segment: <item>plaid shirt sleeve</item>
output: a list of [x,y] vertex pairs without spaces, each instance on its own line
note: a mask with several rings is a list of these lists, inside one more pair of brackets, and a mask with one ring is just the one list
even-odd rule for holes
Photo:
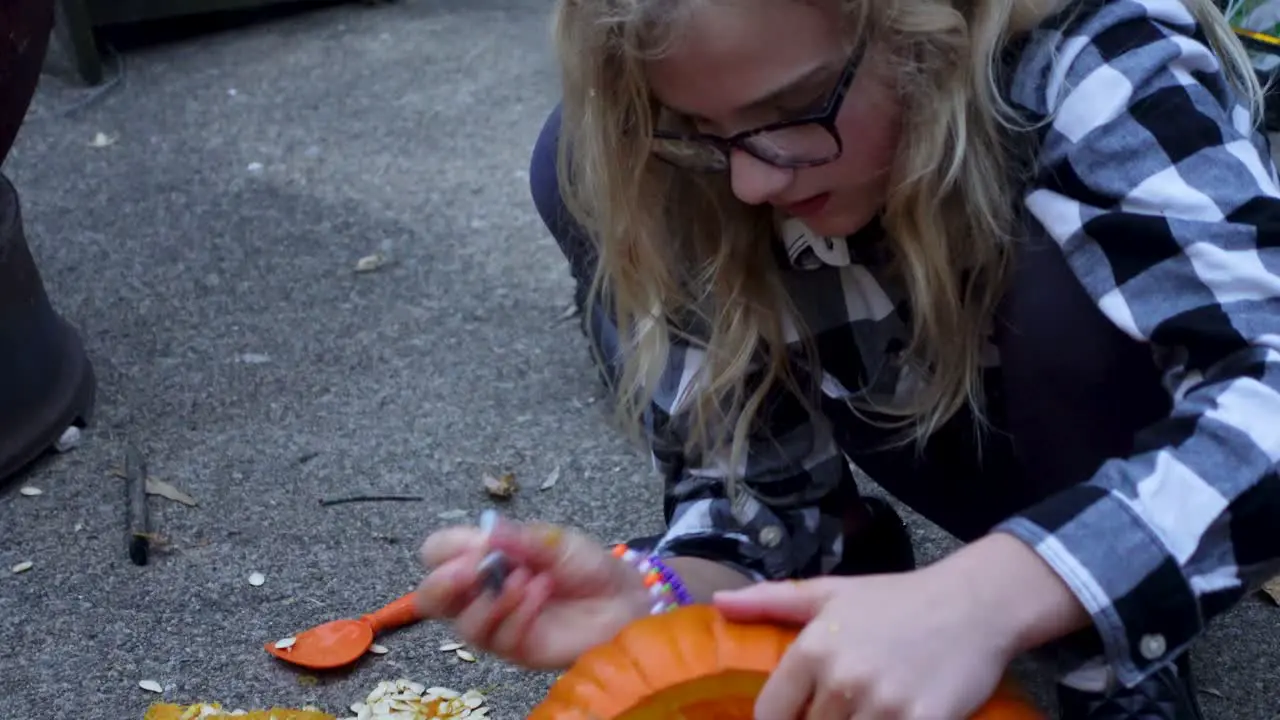
[[1173,399],[1172,414],[1141,432],[1133,456],[1109,460],[1088,482],[1051,497],[996,528],[1020,536],[1057,570],[1088,610],[1102,638],[1107,659],[1121,682],[1131,686],[1184,650],[1207,624],[1278,567],[1280,501],[1280,193],[1264,137],[1253,131],[1248,111],[1229,89],[1221,65],[1179,0],[1116,0],[1031,54],[1042,63],[1036,92],[1050,121],[1039,152],[1037,173],[1024,202],[1032,217],[1059,243],[1076,274],[1104,314],[1130,336],[1150,343]]
[[[733,567],[756,581],[807,577],[829,572],[841,557],[842,527],[841,514],[849,499],[842,494],[856,491],[852,473],[825,420],[813,417],[793,395],[779,391],[770,397],[756,424],[759,429],[750,439],[744,467],[738,468],[737,492],[731,492],[725,480],[730,475],[727,454],[703,457],[685,450],[687,434],[678,411],[698,377],[703,352],[673,340],[671,351],[645,418],[655,466],[664,479],[667,530],[653,551],[662,557],[700,557]],[[591,323],[598,347],[606,359],[620,357],[617,328],[598,304],[592,311]],[[616,378],[617,366],[606,364]]]

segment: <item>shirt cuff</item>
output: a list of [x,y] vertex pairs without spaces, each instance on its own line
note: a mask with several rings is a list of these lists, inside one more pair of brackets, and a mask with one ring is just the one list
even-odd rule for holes
[[1130,507],[1122,496],[1088,483],[1068,488],[998,525],[994,530],[1010,534],[1030,545],[1063,579],[1088,612],[1102,640],[1105,656],[1120,682],[1130,688],[1177,658],[1204,628],[1197,598],[1177,561],[1152,530]]

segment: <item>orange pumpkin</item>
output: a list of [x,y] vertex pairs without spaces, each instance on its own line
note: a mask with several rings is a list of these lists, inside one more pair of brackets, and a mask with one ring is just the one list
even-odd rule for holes
[[[669,720],[673,718],[697,718],[701,720],[752,720],[754,703],[767,678],[798,633],[798,628],[767,624],[730,623],[710,605],[693,605],[638,620],[624,628],[614,639],[584,653],[552,686],[546,698],[530,714],[527,720]],[[1006,682],[971,720],[1045,720],[1047,716],[1035,709],[1010,682]]]

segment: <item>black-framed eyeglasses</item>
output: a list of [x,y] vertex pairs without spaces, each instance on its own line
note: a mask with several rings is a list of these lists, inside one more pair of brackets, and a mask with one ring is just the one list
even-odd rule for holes
[[866,43],[860,43],[852,53],[823,109],[816,113],[799,118],[776,122],[726,137],[706,133],[654,130],[651,151],[659,158],[681,168],[703,172],[723,172],[728,170],[731,150],[739,149],[764,162],[776,167],[792,169],[816,166],[837,160],[843,152],[843,142],[836,126],[837,119],[864,55]]

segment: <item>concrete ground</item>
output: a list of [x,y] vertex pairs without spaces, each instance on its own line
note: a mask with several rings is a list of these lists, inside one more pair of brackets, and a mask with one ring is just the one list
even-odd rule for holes
[[[409,0],[392,5],[331,7],[125,52],[126,81],[99,97],[70,80],[58,48],[6,172],[20,189],[29,235],[55,305],[82,330],[100,376],[99,415],[80,448],[42,463],[22,481],[46,492],[29,498],[8,487],[0,501],[0,567],[34,561],[28,573],[0,575],[0,719],[139,718],[156,696],[138,689],[140,679],[157,680],[170,701],[220,700],[233,708],[316,703],[339,715],[380,680],[402,677],[460,688],[491,686],[492,718],[522,718],[547,688],[549,675],[521,673],[487,656],[470,665],[437,651],[449,628],[427,622],[385,638],[390,653],[316,683],[266,656],[261,643],[326,620],[368,612],[414,587],[422,574],[414,552],[426,532],[491,505],[479,486],[482,472],[514,471],[525,486],[508,510],[517,517],[576,523],[608,540],[659,529],[658,496],[644,462],[602,422],[594,376],[575,327],[554,322],[571,296],[568,274],[532,207],[526,187],[528,152],[557,91],[548,51],[545,0]],[[1213,720],[1268,720],[1280,707],[1280,610],[1252,598],[1214,627],[1195,656],[1207,689],[1202,699]],[[131,565],[123,550],[122,482],[111,474],[131,442],[144,451],[152,471],[197,499],[194,509],[152,497],[153,522],[172,545],[145,568]],[[424,495],[423,503],[319,505],[324,498],[357,493]],[[935,528],[916,522],[923,554],[932,558],[951,545]],[[357,260],[378,251],[392,261],[377,273],[353,274]],[[562,479],[547,492],[535,487],[557,467]],[[261,588],[246,582],[253,571],[266,575]]]

